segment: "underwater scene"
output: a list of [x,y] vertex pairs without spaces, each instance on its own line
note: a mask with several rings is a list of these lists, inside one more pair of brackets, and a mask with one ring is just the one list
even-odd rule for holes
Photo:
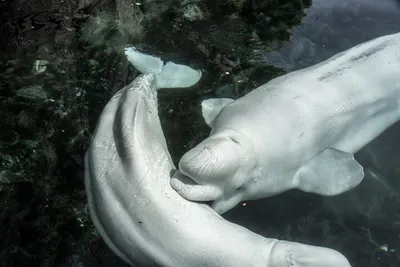
[[[400,267],[400,85],[400,12],[399,0],[19,0],[12,1],[2,0],[0,7],[0,267],[44,267],[157,266],[376,267]],[[199,156],[210,150],[214,159],[203,164]],[[336,110],[344,119],[323,116]],[[319,121],[303,131],[303,121]],[[324,91],[321,85],[333,85],[335,92]],[[294,91],[294,87],[302,88],[304,95]],[[329,146],[328,140],[334,140],[335,148]],[[264,160],[267,164],[250,165]],[[353,70],[361,71],[352,77]]]

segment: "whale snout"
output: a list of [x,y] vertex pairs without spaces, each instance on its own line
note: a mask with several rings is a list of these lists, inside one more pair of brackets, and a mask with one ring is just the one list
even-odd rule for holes
[[184,155],[179,162],[179,171],[184,175],[190,178],[194,181],[198,183],[203,183],[205,178],[206,180],[209,176],[209,174],[215,172],[215,158],[211,149],[207,147],[196,147],[184,154]]
[[[234,142],[231,138],[220,137],[218,138],[208,138],[186,153],[181,159],[179,163],[179,169],[172,178],[170,184],[181,196],[189,200],[196,201],[217,201],[216,203],[225,203],[224,200],[231,198],[233,193],[238,193],[236,190],[241,187],[241,181],[238,179],[237,170],[240,166],[241,156],[241,151],[238,143]],[[239,202],[236,196],[235,203]]]

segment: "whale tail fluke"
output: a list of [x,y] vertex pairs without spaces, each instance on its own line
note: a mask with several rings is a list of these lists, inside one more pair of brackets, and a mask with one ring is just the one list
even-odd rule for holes
[[150,73],[155,75],[156,79],[155,78],[156,84],[154,85],[156,89],[165,88],[183,88],[190,87],[196,84],[200,79],[202,74],[200,70],[195,70],[188,66],[174,63],[175,62],[164,62],[161,58],[146,54],[141,52],[134,47],[128,47],[124,49],[128,60],[137,70],[143,74],[147,74]]

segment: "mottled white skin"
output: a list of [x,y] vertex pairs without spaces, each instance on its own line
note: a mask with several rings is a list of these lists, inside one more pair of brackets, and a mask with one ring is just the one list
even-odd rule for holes
[[[301,173],[300,169],[326,148],[333,148],[350,153],[355,153],[393,124],[400,119],[400,33],[378,38],[364,43],[338,54],[319,64],[278,77],[224,107],[213,122],[210,136],[183,156],[179,164],[180,172],[191,179],[172,179],[171,184],[181,195],[190,200],[199,201],[213,201],[213,208],[220,213],[226,212],[243,200],[259,199],[275,195],[290,189],[297,188],[307,192],[315,192],[311,185],[298,180]],[[349,190],[361,182],[357,180],[342,188],[342,192]],[[328,192],[324,195],[332,195],[336,193]],[[341,179],[331,174],[333,178]]]
[[181,197],[170,185],[170,177],[176,170],[172,162],[161,127],[157,109],[157,96],[154,87],[154,74],[140,75],[136,80],[113,96],[102,112],[85,158],[85,180],[91,218],[103,239],[114,252],[132,266],[139,263],[145,266],[168,266],[213,267],[217,266],[238,267],[248,266],[267,267],[350,267],[347,259],[338,252],[327,248],[311,246],[262,237],[238,225],[228,222],[207,205],[188,201]]

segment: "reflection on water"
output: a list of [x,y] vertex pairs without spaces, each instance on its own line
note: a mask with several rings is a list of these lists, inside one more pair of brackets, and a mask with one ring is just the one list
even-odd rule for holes
[[[164,91],[159,94],[161,119],[173,159],[176,163],[182,154],[208,135],[209,130],[200,117],[199,101],[209,97],[239,97],[275,76],[319,62],[338,52],[372,38],[400,31],[400,1],[323,0],[311,1],[246,1],[242,0],[222,1],[153,1],[101,0],[55,1],[28,0],[24,1],[0,1],[0,33],[0,162],[0,253],[2,266],[54,266],[62,264],[66,266],[89,266],[126,265],[110,253],[96,233],[88,217],[84,190],[82,157],[100,112],[109,97],[138,74],[126,63],[120,52],[125,43],[139,44],[148,51],[176,61],[182,61],[204,69],[205,74],[200,85],[193,91]],[[400,266],[400,168],[400,142],[397,138],[400,128],[398,123],[360,152],[357,157],[367,169],[365,181],[355,190],[336,197],[326,198],[294,191],[262,201],[250,202],[231,211],[225,217],[266,236],[326,246],[339,250],[348,257],[353,266]]]

